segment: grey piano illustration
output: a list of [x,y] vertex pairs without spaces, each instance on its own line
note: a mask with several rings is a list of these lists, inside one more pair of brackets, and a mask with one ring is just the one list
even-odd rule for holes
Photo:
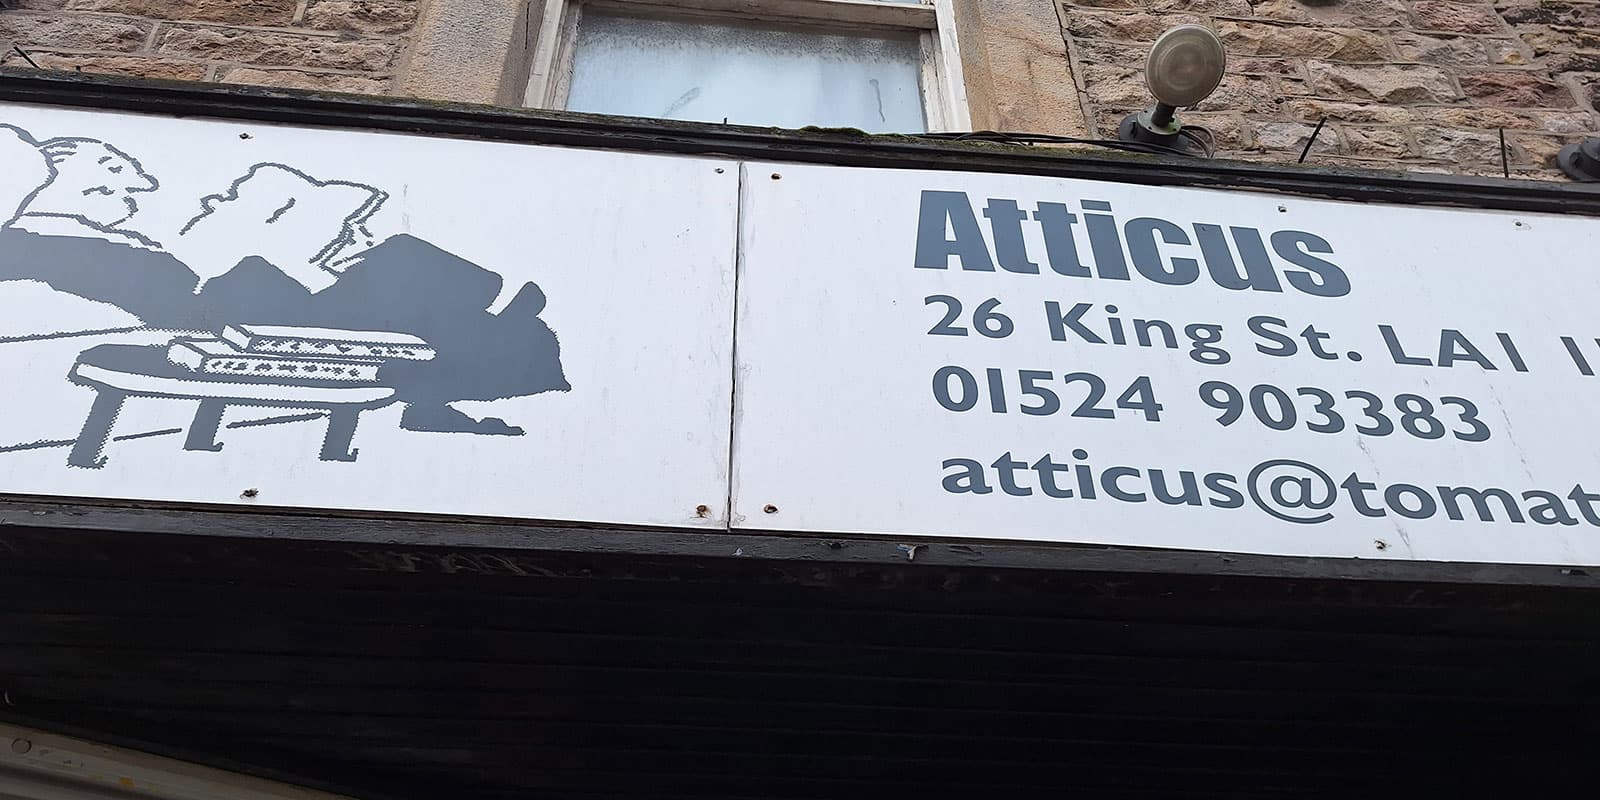
[[[507,287],[501,275],[411,235],[375,239],[366,225],[390,197],[382,188],[313,174],[284,163],[256,163],[241,175],[219,175],[218,191],[193,201],[193,213],[175,237],[158,237],[141,225],[141,203],[163,188],[129,148],[90,138],[37,138],[22,128],[0,124],[0,284],[25,284],[116,309],[128,325],[87,332],[64,321],[0,335],[0,346],[57,339],[88,343],[61,371],[62,379],[96,392],[77,438],[0,442],[0,452],[63,446],[73,467],[96,468],[106,463],[108,441],[160,433],[118,430],[118,418],[128,398],[153,398],[196,407],[181,444],[186,451],[216,451],[223,412],[236,407],[260,408],[265,416],[239,424],[277,424],[326,418],[327,430],[319,457],[329,461],[354,461],[359,453],[351,444],[362,412],[399,403],[399,428],[420,433],[521,436],[525,429],[496,417],[475,418],[451,405],[459,401],[501,399],[569,390],[556,335],[540,316],[548,301],[536,283],[524,282],[498,310],[491,310]],[[249,253],[233,263],[184,263],[180,240],[209,236],[248,243]],[[95,335],[135,332],[151,334],[140,344],[95,342]]]

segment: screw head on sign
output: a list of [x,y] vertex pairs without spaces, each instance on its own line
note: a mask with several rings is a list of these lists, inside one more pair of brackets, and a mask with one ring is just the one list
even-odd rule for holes
[[241,497],[248,499],[257,497],[259,493],[258,489],[254,488],[248,488],[241,492]]
[[781,180],[781,174],[776,172],[771,174],[771,180]]
[[32,747],[31,741],[23,738],[13,739],[11,746],[11,750],[17,754],[26,754],[31,751]]
[[777,513],[778,509],[777,505],[770,504],[766,504],[763,509],[764,513],[770,514]]
[[702,504],[695,508],[697,516],[704,517],[708,516],[710,510],[708,505]]

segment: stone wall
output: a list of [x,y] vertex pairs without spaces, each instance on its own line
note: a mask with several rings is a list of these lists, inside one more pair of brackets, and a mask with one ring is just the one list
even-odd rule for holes
[[[1219,31],[1230,51],[1230,73],[1218,93],[1184,118],[1214,130],[1223,155],[1255,160],[1295,160],[1319,120],[1327,121],[1308,158],[1311,163],[1499,175],[1502,129],[1512,175],[1563,180],[1550,161],[1561,145],[1600,130],[1600,0],[956,0],[957,20],[975,127],[1113,137],[1118,119],[1148,102],[1141,67],[1150,42],[1165,28],[1183,21],[1199,21]],[[15,39],[41,67],[185,80],[216,81],[514,104],[527,65],[514,43],[532,39],[522,0],[0,0],[0,41]],[[6,52],[0,64],[20,65],[21,57]]]
[[[169,79],[222,82],[380,94],[390,90],[406,38],[416,21],[422,0],[4,0],[0,16],[0,41],[15,40],[40,67]],[[22,66],[27,63],[13,51],[0,60],[4,66]]]
[[1296,160],[1319,120],[1327,120],[1307,163],[1494,175],[1502,174],[1500,131],[1504,131],[1512,176],[1565,180],[1551,161],[1561,145],[1597,131],[1596,99],[1600,91],[1600,3],[1571,0],[1309,0],[1063,0],[1059,8],[1086,115],[1100,135],[1112,135],[1121,116],[1148,102],[1141,67],[1150,42],[1168,26],[1189,20],[1213,26],[1229,48],[1229,74],[1216,95],[1182,118],[1212,128],[1224,153],[1251,160]]

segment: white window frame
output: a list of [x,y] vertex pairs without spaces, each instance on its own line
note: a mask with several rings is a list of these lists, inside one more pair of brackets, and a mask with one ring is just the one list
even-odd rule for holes
[[529,107],[560,110],[566,108],[577,29],[585,7],[646,18],[699,18],[713,21],[774,24],[819,32],[866,35],[914,32],[919,35],[921,55],[920,81],[926,128],[930,132],[955,132],[972,130],[955,28],[953,0],[923,0],[919,3],[896,3],[879,0],[532,0],[531,13],[537,14],[543,5],[542,20],[532,49],[531,66],[524,102]]

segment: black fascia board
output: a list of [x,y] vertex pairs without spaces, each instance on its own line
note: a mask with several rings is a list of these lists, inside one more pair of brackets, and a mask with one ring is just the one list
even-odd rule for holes
[[1160,156],[1122,152],[949,140],[820,129],[790,130],[633,118],[256,87],[152,80],[0,68],[0,101],[304,126],[364,129],[535,144],[845,166],[1033,175],[1129,183],[1259,191],[1350,201],[1600,216],[1600,184],[1501,179]]
[[550,556],[632,559],[629,563],[688,564],[791,583],[813,573],[842,570],[951,571],[1023,574],[1132,575],[1386,584],[1414,584],[1600,591],[1600,570],[1543,564],[1504,564],[1291,556],[1013,540],[997,529],[991,539],[858,533],[802,533],[748,529],[694,529],[544,521],[450,515],[64,498],[0,494],[0,561],[83,559],[116,564],[127,557],[107,551],[109,535],[123,550],[143,540],[156,549],[184,554],[185,562],[210,549],[255,563],[261,558],[238,555],[270,548],[283,563],[331,562],[343,569],[394,569],[407,572],[460,571],[511,576],[543,574],[540,560]]

